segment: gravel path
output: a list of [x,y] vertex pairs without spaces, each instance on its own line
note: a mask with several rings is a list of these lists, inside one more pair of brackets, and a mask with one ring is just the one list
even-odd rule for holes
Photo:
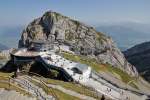
[[20,92],[17,92],[13,90],[11,90],[9,91],[2,88],[0,90],[0,100],[36,100],[36,98],[32,98],[19,93]]

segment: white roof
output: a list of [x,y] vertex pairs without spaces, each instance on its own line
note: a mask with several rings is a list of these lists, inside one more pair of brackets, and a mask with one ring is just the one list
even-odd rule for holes
[[[46,54],[44,55],[44,54],[40,56],[43,56],[44,59],[45,57],[45,61],[47,59],[47,61],[48,62],[50,63],[48,64],[52,64],[56,66],[66,68],[71,68],[69,69],[74,68],[76,68],[83,72],[86,72],[84,71],[88,70],[88,66],[87,65],[74,62],[71,61],[64,58],[59,55],[57,55],[53,53],[51,54],[52,53]],[[49,59],[48,60],[47,58],[51,58]]]
[[29,51],[25,48],[21,48],[21,49],[16,50],[13,52],[11,53],[16,56],[26,57],[30,56],[28,57],[34,56],[32,57],[37,56],[40,54],[38,52],[34,51]]
[[77,67],[80,71],[85,72],[87,69],[88,71],[88,66],[84,64],[77,63],[76,65],[76,69]]

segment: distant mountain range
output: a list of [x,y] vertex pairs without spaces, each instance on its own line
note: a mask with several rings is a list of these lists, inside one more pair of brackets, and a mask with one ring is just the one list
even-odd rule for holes
[[6,46],[7,47],[11,47],[9,48],[13,47],[17,47],[17,43],[19,39],[20,34],[23,28],[23,26],[0,26],[0,44],[2,44]]
[[[117,24],[116,23],[110,24],[101,24],[96,26],[96,29],[101,32],[103,32],[112,37],[113,39],[117,44],[119,48],[123,51],[135,45],[143,42],[148,41],[150,40],[150,24],[144,24],[133,22],[126,22]],[[19,38],[20,34],[22,31],[24,27],[23,25],[21,26],[6,26],[4,27],[0,26],[0,43],[6,45],[8,47],[17,47],[17,45]]]
[[126,49],[131,47],[135,45],[143,42],[148,41],[150,40],[150,24],[144,24],[132,22],[124,22],[126,23],[112,24],[102,24],[97,26],[96,29],[101,32],[103,32],[107,34],[113,38],[114,39],[121,50],[126,50]]
[[8,48],[8,47],[2,44],[0,44],[0,51],[3,50],[9,49]]
[[140,72],[143,77],[150,82],[150,42],[146,42],[141,44],[140,44],[133,47],[124,52],[125,56],[129,62],[135,66],[136,66],[137,70]]

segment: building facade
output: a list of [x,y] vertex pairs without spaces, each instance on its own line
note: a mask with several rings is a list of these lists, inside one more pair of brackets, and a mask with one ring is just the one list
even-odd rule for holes
[[35,40],[37,41],[32,41],[31,45],[31,49],[32,49],[39,52],[44,52],[52,50],[54,47],[50,42],[41,40]]

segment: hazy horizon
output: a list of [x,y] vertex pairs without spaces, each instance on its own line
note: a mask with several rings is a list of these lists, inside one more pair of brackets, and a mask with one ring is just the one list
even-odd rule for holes
[[[149,26],[150,26],[150,12],[149,14],[150,6],[150,1],[148,0],[127,0],[123,1],[119,0],[85,0],[87,1],[79,0],[74,0],[56,1],[44,0],[46,1],[28,0],[23,1],[17,0],[13,0],[13,2],[11,2],[7,0],[3,1],[0,1],[0,10],[1,14],[0,19],[0,43],[9,46],[13,47],[14,43],[16,48],[17,44],[17,42],[21,34],[21,32],[32,20],[41,16],[47,11],[50,10],[60,13],[71,18],[76,19],[84,23],[95,27],[113,25],[118,25],[124,23],[128,23],[125,25],[132,27],[129,23],[133,23],[142,24]],[[118,38],[122,37],[121,36],[121,34],[111,32],[107,34],[109,35],[111,34],[113,38],[117,43],[119,47],[126,45],[125,43],[118,41]],[[144,42],[144,38],[144,37],[140,39],[140,38],[133,40],[132,46],[136,44],[137,43]],[[150,38],[150,34],[147,34],[145,37]],[[121,38],[126,40],[129,38],[127,37],[126,37]],[[137,32],[141,35],[138,36],[141,36],[142,32]],[[106,30],[106,33],[110,31]],[[148,39],[145,40],[146,42]],[[135,35],[135,33],[132,34]]]
[[0,10],[1,14],[0,19],[0,26],[3,25],[7,26],[8,25],[26,25],[35,18],[39,17],[40,16],[45,12],[49,10],[52,10],[63,14],[72,18],[77,19],[83,22],[91,24],[97,24],[105,22],[107,23],[110,22],[124,22],[129,21],[144,23],[150,22],[150,15],[149,11],[150,9],[150,5],[149,7],[150,1],[148,0],[127,0],[123,1],[119,0],[85,0],[87,1],[80,0],[76,0],[52,1],[48,0],[42,1],[38,0],[27,0],[23,1],[17,0],[13,0],[13,2],[11,2],[7,0],[3,1],[0,1]]

